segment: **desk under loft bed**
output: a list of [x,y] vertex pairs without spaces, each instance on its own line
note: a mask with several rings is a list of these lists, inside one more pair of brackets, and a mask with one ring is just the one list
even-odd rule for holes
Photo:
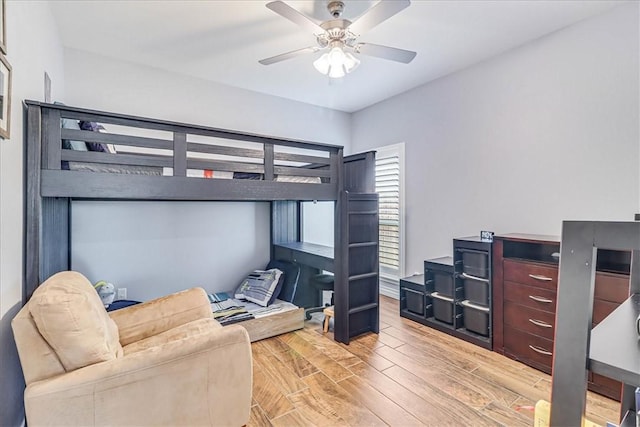
[[[634,396],[636,387],[640,387],[640,337],[636,328],[636,322],[640,313],[640,222],[606,222],[564,221],[562,235],[553,364],[550,426],[580,425],[584,413],[586,401],[587,370],[622,382],[622,392],[620,420],[623,426],[635,426],[635,414],[640,408],[635,407]],[[591,331],[597,248],[632,251],[629,298]]]
[[[374,189],[374,154],[370,152],[343,158],[343,150],[340,146],[271,137],[209,127],[31,101],[25,101],[27,120],[26,147],[26,190],[25,293],[27,300],[39,284],[55,272],[71,269],[71,200],[202,201],[271,201],[271,243],[273,257],[275,245],[300,241],[301,201],[333,201],[335,235],[331,266],[335,276],[335,317],[334,336],[337,341],[348,343],[351,337],[370,331],[377,333],[379,329],[378,286],[378,201]],[[64,125],[68,121],[92,124],[88,131]],[[73,149],[71,142],[86,142],[89,151]],[[108,126],[108,133],[96,131],[96,124]],[[270,336],[263,322],[259,338]]]

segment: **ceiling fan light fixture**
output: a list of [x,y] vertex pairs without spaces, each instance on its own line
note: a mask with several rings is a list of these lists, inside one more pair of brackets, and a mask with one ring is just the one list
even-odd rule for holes
[[355,56],[348,52],[346,52],[339,46],[335,46],[327,53],[325,53],[318,58],[313,64],[317,71],[332,78],[341,78],[356,69],[360,62]]

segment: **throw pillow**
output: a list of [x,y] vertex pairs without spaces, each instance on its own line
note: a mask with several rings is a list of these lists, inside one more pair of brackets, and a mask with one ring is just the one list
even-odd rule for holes
[[275,293],[282,271],[277,269],[269,270],[255,270],[246,278],[241,283],[236,290],[234,295],[236,299],[245,299],[262,306],[267,306]]
[[93,364],[121,357],[123,353],[119,340],[119,332],[115,323],[108,315],[99,296],[89,281],[80,272],[64,271],[54,275],[37,288],[29,302],[30,312],[41,335],[53,349],[67,372]]
[[[98,132],[105,127],[95,122],[81,121],[80,120],[79,125],[81,130]],[[107,148],[107,144],[101,143],[88,142],[86,143],[88,151],[92,151],[109,153],[111,151]]]

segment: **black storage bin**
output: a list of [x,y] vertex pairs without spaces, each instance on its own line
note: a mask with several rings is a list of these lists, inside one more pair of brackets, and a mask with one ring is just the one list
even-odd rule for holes
[[485,336],[489,336],[489,308],[474,305],[467,300],[465,300],[460,303],[463,307],[464,319],[464,325],[467,330]]
[[434,289],[438,294],[450,297],[454,296],[454,284],[453,275],[450,273],[442,273],[435,271],[433,272],[434,284]]
[[433,297],[433,312],[434,318],[438,320],[449,324],[453,324],[453,316],[454,312],[453,307],[454,303],[452,298],[447,297],[440,295],[436,292],[435,292],[430,295]]
[[425,315],[425,309],[424,294],[421,292],[406,288],[402,288],[405,298],[406,310],[418,315],[423,316]]
[[487,306],[489,305],[489,300],[490,296],[489,289],[489,284],[487,281],[483,281],[465,278],[462,276],[464,279],[464,291],[465,299],[472,303]]
[[462,251],[462,256],[463,272],[468,274],[474,276],[482,278],[488,278],[489,267],[488,262],[488,254],[484,252],[466,251]]

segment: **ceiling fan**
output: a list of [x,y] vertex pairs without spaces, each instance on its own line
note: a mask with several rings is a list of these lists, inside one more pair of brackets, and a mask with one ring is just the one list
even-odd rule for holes
[[314,34],[317,41],[317,46],[311,46],[260,60],[261,64],[268,65],[293,58],[304,54],[327,50],[324,54],[313,63],[315,68],[321,73],[327,75],[331,78],[340,78],[354,70],[361,62],[353,53],[367,55],[408,64],[416,56],[416,52],[385,46],[357,41],[358,37],[363,33],[393,16],[410,5],[410,0],[381,0],[352,22],[341,17],[345,6],[344,1],[330,0],[326,6],[332,18],[319,23],[296,10],[282,1],[275,1],[268,3],[266,7]]

